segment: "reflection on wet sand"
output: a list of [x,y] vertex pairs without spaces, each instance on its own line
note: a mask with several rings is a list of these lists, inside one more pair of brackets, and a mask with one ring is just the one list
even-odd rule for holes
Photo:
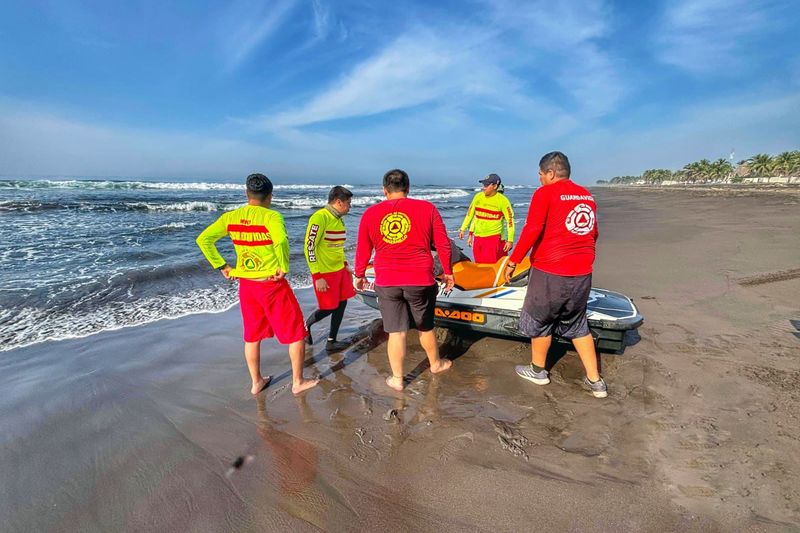
[[[320,452],[315,444],[286,432],[278,430],[275,423],[269,418],[264,394],[257,399],[258,424],[257,433],[261,437],[263,446],[254,451],[253,470],[261,470],[247,481],[251,489],[256,482],[261,489],[250,492],[253,498],[262,501],[252,501],[253,505],[272,505],[301,520],[323,530],[340,530],[358,517],[342,495],[320,475]],[[313,415],[303,396],[296,398],[303,420],[313,421]]]

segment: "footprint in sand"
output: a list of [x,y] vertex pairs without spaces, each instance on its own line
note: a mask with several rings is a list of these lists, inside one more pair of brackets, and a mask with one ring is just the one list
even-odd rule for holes
[[443,445],[439,452],[438,457],[439,460],[444,462],[448,461],[451,457],[470,446],[474,441],[474,436],[472,432],[467,432],[451,438]]
[[610,440],[610,436],[602,432],[587,435],[580,432],[576,432],[567,435],[558,447],[563,451],[568,453],[580,455],[586,457],[595,457],[601,455],[608,448]]

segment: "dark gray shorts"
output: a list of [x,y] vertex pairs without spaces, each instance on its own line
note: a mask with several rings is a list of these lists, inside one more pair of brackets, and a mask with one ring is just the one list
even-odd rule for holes
[[587,304],[591,288],[592,275],[576,276],[559,276],[531,268],[529,281],[519,323],[519,329],[522,333],[531,337],[547,337],[554,333],[566,339],[576,339],[590,334],[587,318]]
[[434,328],[434,314],[436,298],[438,291],[438,284],[428,286],[397,286],[387,287],[375,286],[378,301],[378,305],[384,324],[384,329],[386,333],[404,332],[414,327],[420,331],[428,331]]

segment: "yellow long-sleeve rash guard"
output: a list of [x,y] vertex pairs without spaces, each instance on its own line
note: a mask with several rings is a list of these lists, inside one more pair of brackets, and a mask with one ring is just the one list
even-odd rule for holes
[[475,236],[482,237],[503,234],[503,221],[505,221],[507,232],[506,240],[513,241],[515,233],[514,214],[510,201],[503,194],[497,193],[487,198],[483,192],[479,192],[474,196],[460,229],[464,232],[468,227]]
[[219,268],[227,263],[216,248],[215,242],[226,235],[230,236],[236,252],[236,267],[229,273],[233,277],[255,279],[273,276],[279,268],[284,273],[289,273],[289,245],[283,217],[279,212],[260,206],[246,205],[235,210],[224,213],[198,236],[196,241],[202,252],[213,268]]
[[313,214],[309,219],[305,239],[304,254],[310,270],[312,274],[335,272],[342,269],[346,265],[345,253],[346,229],[343,218],[332,211],[330,207],[326,206]]

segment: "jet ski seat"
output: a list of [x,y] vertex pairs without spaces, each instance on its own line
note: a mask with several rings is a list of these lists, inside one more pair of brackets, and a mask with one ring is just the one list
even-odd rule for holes
[[[467,260],[458,262],[453,265],[453,271],[456,286],[462,290],[473,290],[497,287],[506,283],[502,278],[508,257],[503,257],[494,264],[479,264]],[[512,284],[518,280],[522,279],[527,275],[530,268],[530,261],[527,256],[523,261],[519,263],[512,277]]]

